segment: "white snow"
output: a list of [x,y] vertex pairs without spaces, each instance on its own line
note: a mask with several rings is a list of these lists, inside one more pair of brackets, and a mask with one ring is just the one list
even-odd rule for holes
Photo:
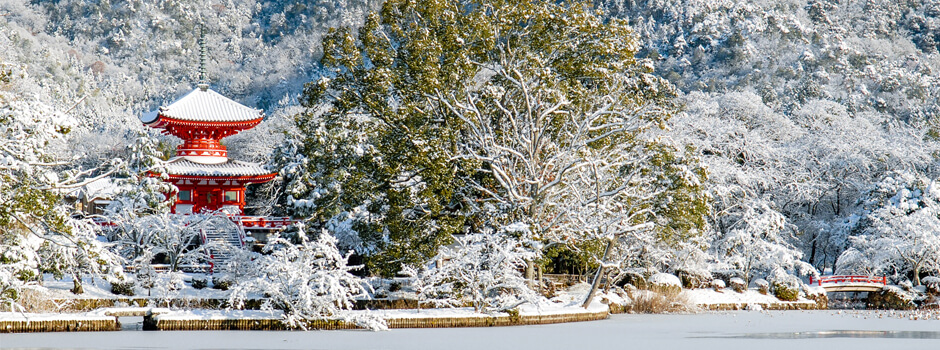
[[63,321],[68,320],[83,321],[114,320],[113,316],[83,313],[65,314],[35,313],[7,312],[0,312],[0,321]]
[[649,282],[655,285],[670,286],[681,286],[681,282],[677,276],[670,274],[662,273],[658,273],[653,275],[649,278]]
[[274,310],[206,310],[202,309],[192,310],[167,310],[163,309],[156,318],[163,320],[212,320],[235,319],[283,319],[283,312]]
[[815,303],[815,301],[803,298],[801,298],[797,301],[793,302],[788,302],[782,301],[770,294],[766,295],[762,294],[755,290],[751,289],[747,290],[743,293],[739,293],[729,289],[718,291],[711,289],[685,289],[679,295],[686,297],[690,303],[697,305],[732,304],[775,304],[798,303]]
[[253,349],[265,348],[292,349],[443,349],[461,350],[466,349],[603,349],[615,347],[626,347],[640,349],[758,349],[765,350],[828,347],[858,350],[873,349],[928,349],[936,346],[940,320],[911,320],[911,312],[847,311],[739,311],[690,314],[646,315],[613,315],[609,320],[533,326],[472,328],[414,329],[397,329],[387,332],[348,331],[270,332],[247,331],[105,332],[27,334],[3,334],[3,348],[68,348],[78,346],[105,349],[139,348],[145,346],[149,349]]
[[[168,106],[161,107],[159,114],[170,118],[187,121],[232,122],[240,122],[261,119],[264,115],[262,111],[242,105],[210,89],[204,90],[196,88]],[[146,113],[140,120],[145,123],[154,121],[147,118],[153,118],[152,113]]]

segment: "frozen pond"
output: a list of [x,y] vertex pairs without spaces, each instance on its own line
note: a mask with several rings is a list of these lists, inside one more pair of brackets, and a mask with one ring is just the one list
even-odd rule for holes
[[86,333],[0,334],[0,348],[136,349],[597,349],[601,347],[640,349],[798,349],[822,346],[837,349],[940,349],[940,322],[937,311],[931,314],[931,320],[909,320],[910,313],[871,311],[831,311],[749,311],[670,315],[615,315],[604,321],[535,326],[483,328],[431,329],[400,329],[383,332],[355,331],[316,331],[306,332],[234,331],[142,332],[134,331]]

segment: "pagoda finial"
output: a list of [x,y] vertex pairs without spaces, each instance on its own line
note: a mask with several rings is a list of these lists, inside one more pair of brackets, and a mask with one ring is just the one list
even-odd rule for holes
[[200,55],[199,78],[197,86],[203,91],[207,90],[209,86],[206,71],[207,50],[205,38],[205,26],[200,26],[200,38],[199,36]]

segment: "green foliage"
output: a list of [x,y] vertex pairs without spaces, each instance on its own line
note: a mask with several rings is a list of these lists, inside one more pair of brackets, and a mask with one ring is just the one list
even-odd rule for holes
[[656,151],[655,156],[652,160],[652,169],[659,171],[655,186],[663,189],[656,197],[652,205],[653,219],[657,224],[658,238],[667,244],[674,245],[679,242],[683,242],[702,233],[703,229],[708,225],[707,221],[711,210],[711,199],[708,195],[706,187],[707,173],[695,155],[696,151],[690,146],[683,150],[677,149],[671,145],[658,144],[654,145]]
[[111,293],[116,295],[133,296],[135,295],[134,287],[136,282],[132,281],[118,281],[116,280],[111,282]]
[[603,253],[605,241],[597,240],[587,241],[575,242],[573,247],[568,245],[561,244],[551,245],[542,252],[542,258],[540,262],[543,267],[545,273],[558,274],[574,274],[583,275],[595,270],[598,266],[597,257]]
[[[600,158],[598,163],[648,161],[632,168],[645,168],[643,176],[656,178],[648,193],[661,193],[656,200],[625,204],[658,215],[636,216],[636,220],[654,220],[660,224],[663,240],[681,240],[700,231],[709,205],[701,189],[704,172],[686,150],[677,149],[643,136],[651,129],[661,129],[675,109],[670,102],[674,92],[667,82],[651,74],[651,66],[633,58],[639,44],[625,20],[604,20],[584,4],[561,4],[549,1],[491,0],[390,0],[378,14],[371,14],[356,34],[349,27],[332,30],[324,37],[322,65],[328,72],[323,78],[307,84],[300,102],[308,109],[294,119],[302,140],[296,149],[305,167],[287,187],[294,213],[324,227],[351,216],[350,227],[362,244],[356,247],[370,270],[389,276],[406,264],[421,263],[437,253],[438,247],[451,241],[452,234],[464,231],[477,232],[519,222],[530,226],[535,239],[563,236],[563,227],[554,222],[565,216],[559,196],[551,197],[559,181],[578,181],[566,178],[568,169],[582,169],[586,159]],[[632,169],[613,169],[622,179],[604,185],[620,192]]]
[[776,282],[771,283],[771,287],[774,296],[781,300],[786,301],[794,301],[798,300],[799,294],[799,289],[793,286],[784,283]]

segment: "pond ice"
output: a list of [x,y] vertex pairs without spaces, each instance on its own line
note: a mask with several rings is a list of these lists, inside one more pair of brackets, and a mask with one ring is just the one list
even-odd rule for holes
[[385,332],[355,331],[311,331],[307,332],[231,331],[139,332],[134,331],[85,333],[5,334],[0,337],[0,348],[143,349],[540,349],[597,349],[604,347],[639,349],[757,349],[761,350],[796,349],[821,346],[839,349],[940,349],[940,321],[935,311],[929,320],[909,320],[910,313],[871,311],[748,311],[669,315],[613,315],[609,320],[551,325],[485,328],[419,329],[397,329]]

